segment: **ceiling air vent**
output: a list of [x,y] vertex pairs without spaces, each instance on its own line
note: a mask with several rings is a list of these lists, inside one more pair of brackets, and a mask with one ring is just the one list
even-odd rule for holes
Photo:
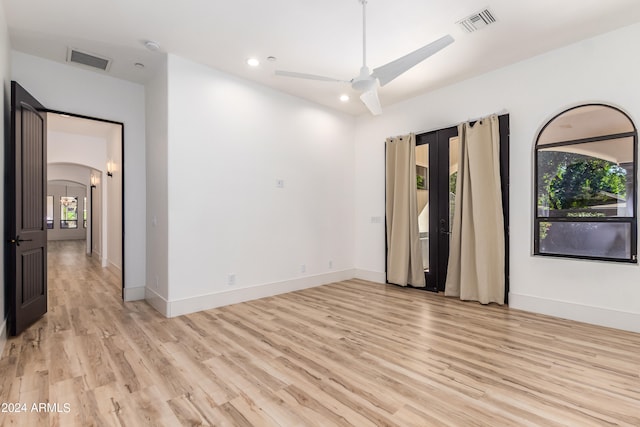
[[111,65],[111,60],[107,58],[102,57],[75,49],[76,48],[68,48],[67,57],[67,62],[79,64],[93,68],[99,69],[104,71],[108,71]]
[[465,32],[470,33],[474,32],[480,29],[496,22],[496,19],[493,13],[489,9],[485,9],[481,11],[473,14],[462,20],[456,23],[461,26]]

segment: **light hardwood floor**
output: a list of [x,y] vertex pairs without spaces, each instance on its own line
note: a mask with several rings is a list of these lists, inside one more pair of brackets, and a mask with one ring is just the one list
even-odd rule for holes
[[[0,413],[0,425],[41,426],[141,425],[312,426],[352,425],[359,426],[640,426],[640,335],[491,306],[462,302],[425,292],[353,280],[169,319],[165,319],[144,302],[121,303],[119,283],[83,254],[79,244],[53,242],[49,250],[49,313],[22,335],[8,340],[0,364],[0,402],[26,404],[26,413]],[[59,406],[42,412],[32,411],[32,405],[45,402]]]

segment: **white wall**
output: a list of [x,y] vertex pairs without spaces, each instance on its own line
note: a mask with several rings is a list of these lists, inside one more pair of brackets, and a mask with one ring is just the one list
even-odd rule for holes
[[[2,88],[2,99],[0,103],[0,133],[5,139],[8,138],[10,130],[10,102],[11,92],[10,83],[11,79],[10,74],[10,49],[8,32],[6,24],[6,19],[3,6],[0,2],[0,84]],[[7,314],[5,308],[6,304],[5,299],[5,290],[0,293],[0,353],[1,355],[6,341],[6,320]],[[0,185],[0,202],[3,206],[0,210],[0,224],[4,224],[4,212],[5,208],[4,203],[4,185]],[[5,278],[4,262],[0,262],[0,277]],[[4,165],[5,158],[4,148],[0,152],[0,164]],[[4,245],[0,245],[0,259],[4,261]],[[8,236],[4,236],[2,240],[3,242],[7,240]]]
[[102,195],[104,186],[103,185],[104,180],[101,175],[98,175],[96,170],[93,175],[100,176],[96,186],[91,193],[93,199],[92,206],[93,214],[89,221],[92,221],[90,241],[92,257],[94,256],[101,261],[103,260],[103,226],[102,228],[103,220],[103,199]]
[[[353,276],[354,119],[308,102],[174,56],[168,56],[168,304],[163,309],[169,316],[333,281]],[[235,285],[228,285],[229,274],[235,275]],[[276,180],[283,180],[284,188],[277,188]],[[160,215],[150,209],[149,216]]]
[[47,164],[47,177],[48,181],[71,181],[83,184],[85,186],[90,186],[90,176],[91,170],[85,166],[73,164]]
[[107,239],[107,254],[108,266],[115,269],[118,273],[122,273],[122,184],[123,180],[122,167],[122,139],[121,135],[122,129],[120,126],[114,126],[107,140],[107,157],[110,162],[112,169],[112,176],[106,179],[107,199],[106,207],[107,211],[106,233]]
[[384,281],[384,224],[371,223],[371,217],[384,217],[384,139],[389,136],[442,128],[467,120],[506,110],[510,115],[511,134],[510,153],[510,203],[511,239],[510,258],[511,276],[510,307],[538,312],[640,332],[640,267],[636,265],[532,256],[533,146],[540,127],[556,114],[571,106],[594,101],[612,104],[627,112],[638,127],[640,123],[640,78],[637,71],[640,66],[640,57],[634,55],[636,40],[640,40],[640,24],[638,24],[563,48],[387,108],[381,117],[362,116],[358,119],[356,141],[356,250],[355,263],[360,275]]
[[142,298],[143,292],[136,292],[132,289],[143,290],[146,283],[145,266],[146,213],[145,194],[145,100],[144,86],[67,65],[61,64],[14,51],[12,55],[12,77],[48,108],[55,110],[124,123],[125,177],[125,284],[131,291],[125,290],[125,299]]
[[165,55],[161,70],[146,84],[146,128],[147,190],[146,194],[147,214],[147,245],[146,249],[147,257],[146,269],[148,292],[146,298],[151,301],[158,297],[161,305],[168,300],[168,193],[167,179],[168,169],[168,82],[166,57]]
[[65,132],[53,131],[47,131],[47,161],[49,164],[54,163],[59,163],[78,164],[87,166],[97,170],[104,170],[107,160],[107,143],[106,139],[102,137],[83,135]]

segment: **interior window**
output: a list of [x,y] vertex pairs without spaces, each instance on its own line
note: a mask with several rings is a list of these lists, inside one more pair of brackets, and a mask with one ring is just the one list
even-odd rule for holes
[[600,104],[575,107],[560,114],[547,123],[539,135],[536,145],[536,187],[534,241],[534,254],[617,261],[636,262],[637,247],[636,240],[636,168],[637,134],[635,127],[627,115],[616,108]]

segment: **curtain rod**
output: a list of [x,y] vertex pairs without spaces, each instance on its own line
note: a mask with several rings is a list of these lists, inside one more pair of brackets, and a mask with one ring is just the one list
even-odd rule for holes
[[[465,121],[461,122],[464,123],[474,123],[485,118],[490,116],[494,114],[498,116],[498,117],[509,114],[508,110],[504,109],[503,109],[499,111],[482,117],[476,118],[474,119],[470,118]],[[455,125],[442,127],[438,129],[434,129],[425,131],[416,132],[416,137],[435,131],[442,129],[447,129],[451,127],[456,127],[459,125],[457,124]]]

